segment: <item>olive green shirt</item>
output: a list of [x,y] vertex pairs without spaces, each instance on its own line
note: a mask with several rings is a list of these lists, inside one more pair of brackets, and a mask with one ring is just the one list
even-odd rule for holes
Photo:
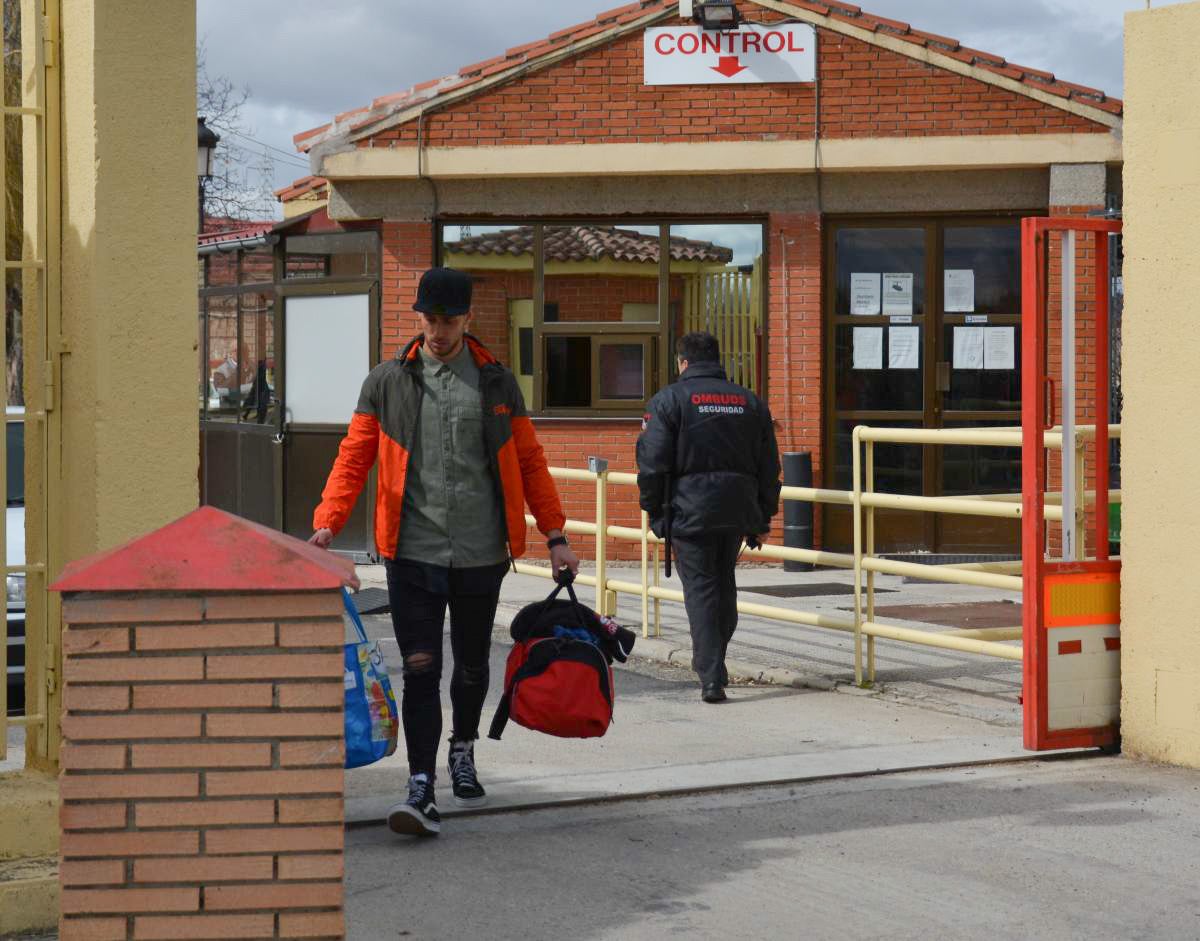
[[508,559],[502,500],[492,473],[485,440],[479,387],[481,374],[466,345],[450,363],[443,363],[420,348],[423,394],[420,417],[408,464],[397,558],[441,566],[461,568],[498,564]]

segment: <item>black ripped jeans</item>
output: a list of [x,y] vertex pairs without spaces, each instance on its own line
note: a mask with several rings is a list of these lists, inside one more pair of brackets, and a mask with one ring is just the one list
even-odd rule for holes
[[477,740],[481,711],[488,690],[490,642],[501,583],[508,568],[507,563],[477,568],[454,569],[403,560],[384,560],[394,630],[404,663],[401,711],[411,775],[424,772],[434,779],[442,726],[440,685],[443,668],[443,627],[447,606],[450,612],[450,633],[453,662],[450,687],[455,739]]

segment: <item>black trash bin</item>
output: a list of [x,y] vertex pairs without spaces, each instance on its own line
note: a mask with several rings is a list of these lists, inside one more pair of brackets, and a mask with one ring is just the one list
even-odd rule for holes
[[[784,500],[784,546],[788,548],[813,549],[813,504],[807,501]],[[784,486],[813,487],[812,457],[810,452],[790,452],[783,455]],[[783,567],[786,572],[808,572],[814,569],[813,564],[786,560]]]

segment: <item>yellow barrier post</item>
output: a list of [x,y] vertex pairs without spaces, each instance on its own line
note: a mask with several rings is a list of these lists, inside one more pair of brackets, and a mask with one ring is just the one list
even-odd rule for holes
[[[867,508],[866,556],[875,557],[875,507],[872,505]],[[875,571],[867,570],[867,622],[875,622]],[[875,635],[867,635],[867,684],[872,685],[875,680]],[[868,442],[866,454],[866,489],[868,493],[874,492],[874,442]]]
[[607,491],[608,481],[607,460],[601,458],[589,457],[589,468],[596,476],[596,540],[595,544],[596,578],[596,611],[602,615],[616,613],[608,610],[606,559],[606,544],[608,533],[608,520]]
[[[656,541],[654,548],[654,585],[655,589],[660,589],[661,557],[661,545]],[[661,600],[656,594],[653,601],[654,619],[654,637],[661,637],[662,633],[661,626]]]
[[649,622],[648,617],[649,595],[649,569],[648,554],[649,550],[648,537],[648,514],[645,510],[640,512],[641,535],[640,545],[641,573],[641,608],[642,634],[643,638],[649,638]]
[[860,426],[856,426],[852,431],[853,517],[854,591],[854,668],[856,685],[863,686],[862,646],[862,587],[863,559],[862,508],[862,472],[860,451],[861,445]]

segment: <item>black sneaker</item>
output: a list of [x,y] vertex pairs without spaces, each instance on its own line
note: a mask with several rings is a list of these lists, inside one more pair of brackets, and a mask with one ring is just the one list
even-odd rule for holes
[[451,779],[453,795],[456,805],[464,807],[478,807],[486,804],[486,792],[478,780],[473,758],[473,742],[450,738],[450,744],[448,768]]
[[407,800],[392,807],[387,815],[388,828],[397,833],[421,836],[436,836],[440,831],[440,816],[436,807],[434,789],[434,782],[430,780],[428,775],[422,773],[411,776],[408,783],[409,793]]

